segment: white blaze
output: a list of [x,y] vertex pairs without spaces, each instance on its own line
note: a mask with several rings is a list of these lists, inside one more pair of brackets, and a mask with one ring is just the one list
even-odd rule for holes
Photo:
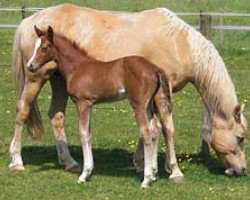
[[31,66],[30,65],[33,61],[36,56],[37,52],[37,51],[41,45],[41,38],[38,38],[36,41],[34,51],[32,56],[28,62],[27,66]]

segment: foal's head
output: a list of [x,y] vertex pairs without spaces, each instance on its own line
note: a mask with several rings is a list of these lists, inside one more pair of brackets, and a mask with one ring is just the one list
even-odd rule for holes
[[45,64],[55,59],[56,53],[53,40],[54,32],[53,34],[53,29],[49,26],[46,32],[44,32],[38,28],[39,27],[34,26],[35,31],[38,38],[35,43],[35,46],[33,54],[29,61],[27,65],[30,72],[35,72],[39,69]]

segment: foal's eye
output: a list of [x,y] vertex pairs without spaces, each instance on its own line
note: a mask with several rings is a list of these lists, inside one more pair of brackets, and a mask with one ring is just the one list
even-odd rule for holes
[[243,143],[244,139],[244,137],[240,136],[235,137],[237,138],[237,142],[240,144]]
[[46,53],[47,49],[47,48],[44,47],[41,49],[42,53]]

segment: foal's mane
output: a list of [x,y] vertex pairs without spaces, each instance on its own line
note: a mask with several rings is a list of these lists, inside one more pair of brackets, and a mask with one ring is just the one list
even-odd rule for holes
[[57,38],[64,41],[65,42],[66,42],[75,50],[81,54],[85,57],[90,58],[88,59],[93,59],[87,52],[84,48],[79,46],[76,42],[69,39],[65,36],[60,34],[55,34],[54,36],[55,40]]

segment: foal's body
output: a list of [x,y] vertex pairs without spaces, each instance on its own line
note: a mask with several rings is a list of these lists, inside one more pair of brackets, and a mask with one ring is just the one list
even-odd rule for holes
[[[145,159],[144,179],[141,187],[148,187],[150,183],[154,180],[157,166],[157,149],[156,140],[158,137],[157,132],[157,127],[153,105],[153,99],[160,116],[164,134],[167,139],[167,121],[166,118],[170,112],[171,108],[169,86],[164,74],[154,65],[141,57],[135,56],[124,57],[115,61],[107,62],[101,62],[91,58],[82,50],[62,36],[54,36],[51,26],[46,34],[39,29],[35,27],[36,32],[39,37],[37,41],[34,53],[28,64],[29,70],[34,72],[41,68],[44,64],[53,60],[57,63],[58,69],[66,81],[67,85],[67,90],[71,98],[77,107],[79,118],[79,135],[82,146],[84,158],[84,165],[82,174],[79,178],[79,182],[85,182],[91,174],[93,169],[93,160],[90,137],[89,126],[90,113],[92,105],[99,102],[118,100],[127,97],[129,100],[135,112],[135,116],[139,126],[144,145]],[[168,138],[167,143],[169,149],[171,169],[174,177],[182,178],[182,174],[178,167],[173,146],[173,142],[172,138]]]
[[[141,92],[143,95],[152,95],[151,93],[156,91],[148,91],[148,87],[143,87],[141,86],[144,81],[147,81],[145,85],[148,84],[156,84],[154,89],[158,87],[157,72],[155,68],[151,68],[153,66],[140,57],[134,56],[132,57],[127,57],[117,60],[110,62],[100,62],[96,61],[86,60],[79,62],[77,59],[76,63],[72,63],[70,59],[68,61],[70,62],[64,64],[58,60],[58,63],[60,66],[59,70],[64,76],[67,83],[67,90],[71,97],[73,101],[83,100],[87,100],[93,103],[103,102],[113,100],[119,100],[125,98],[125,92],[129,98],[134,94],[130,93],[136,91],[139,96]],[[142,72],[142,66],[143,66],[147,69]],[[142,74],[146,75],[142,77],[137,75]],[[150,77],[146,76],[150,75]],[[139,87],[135,86],[139,85]]]

